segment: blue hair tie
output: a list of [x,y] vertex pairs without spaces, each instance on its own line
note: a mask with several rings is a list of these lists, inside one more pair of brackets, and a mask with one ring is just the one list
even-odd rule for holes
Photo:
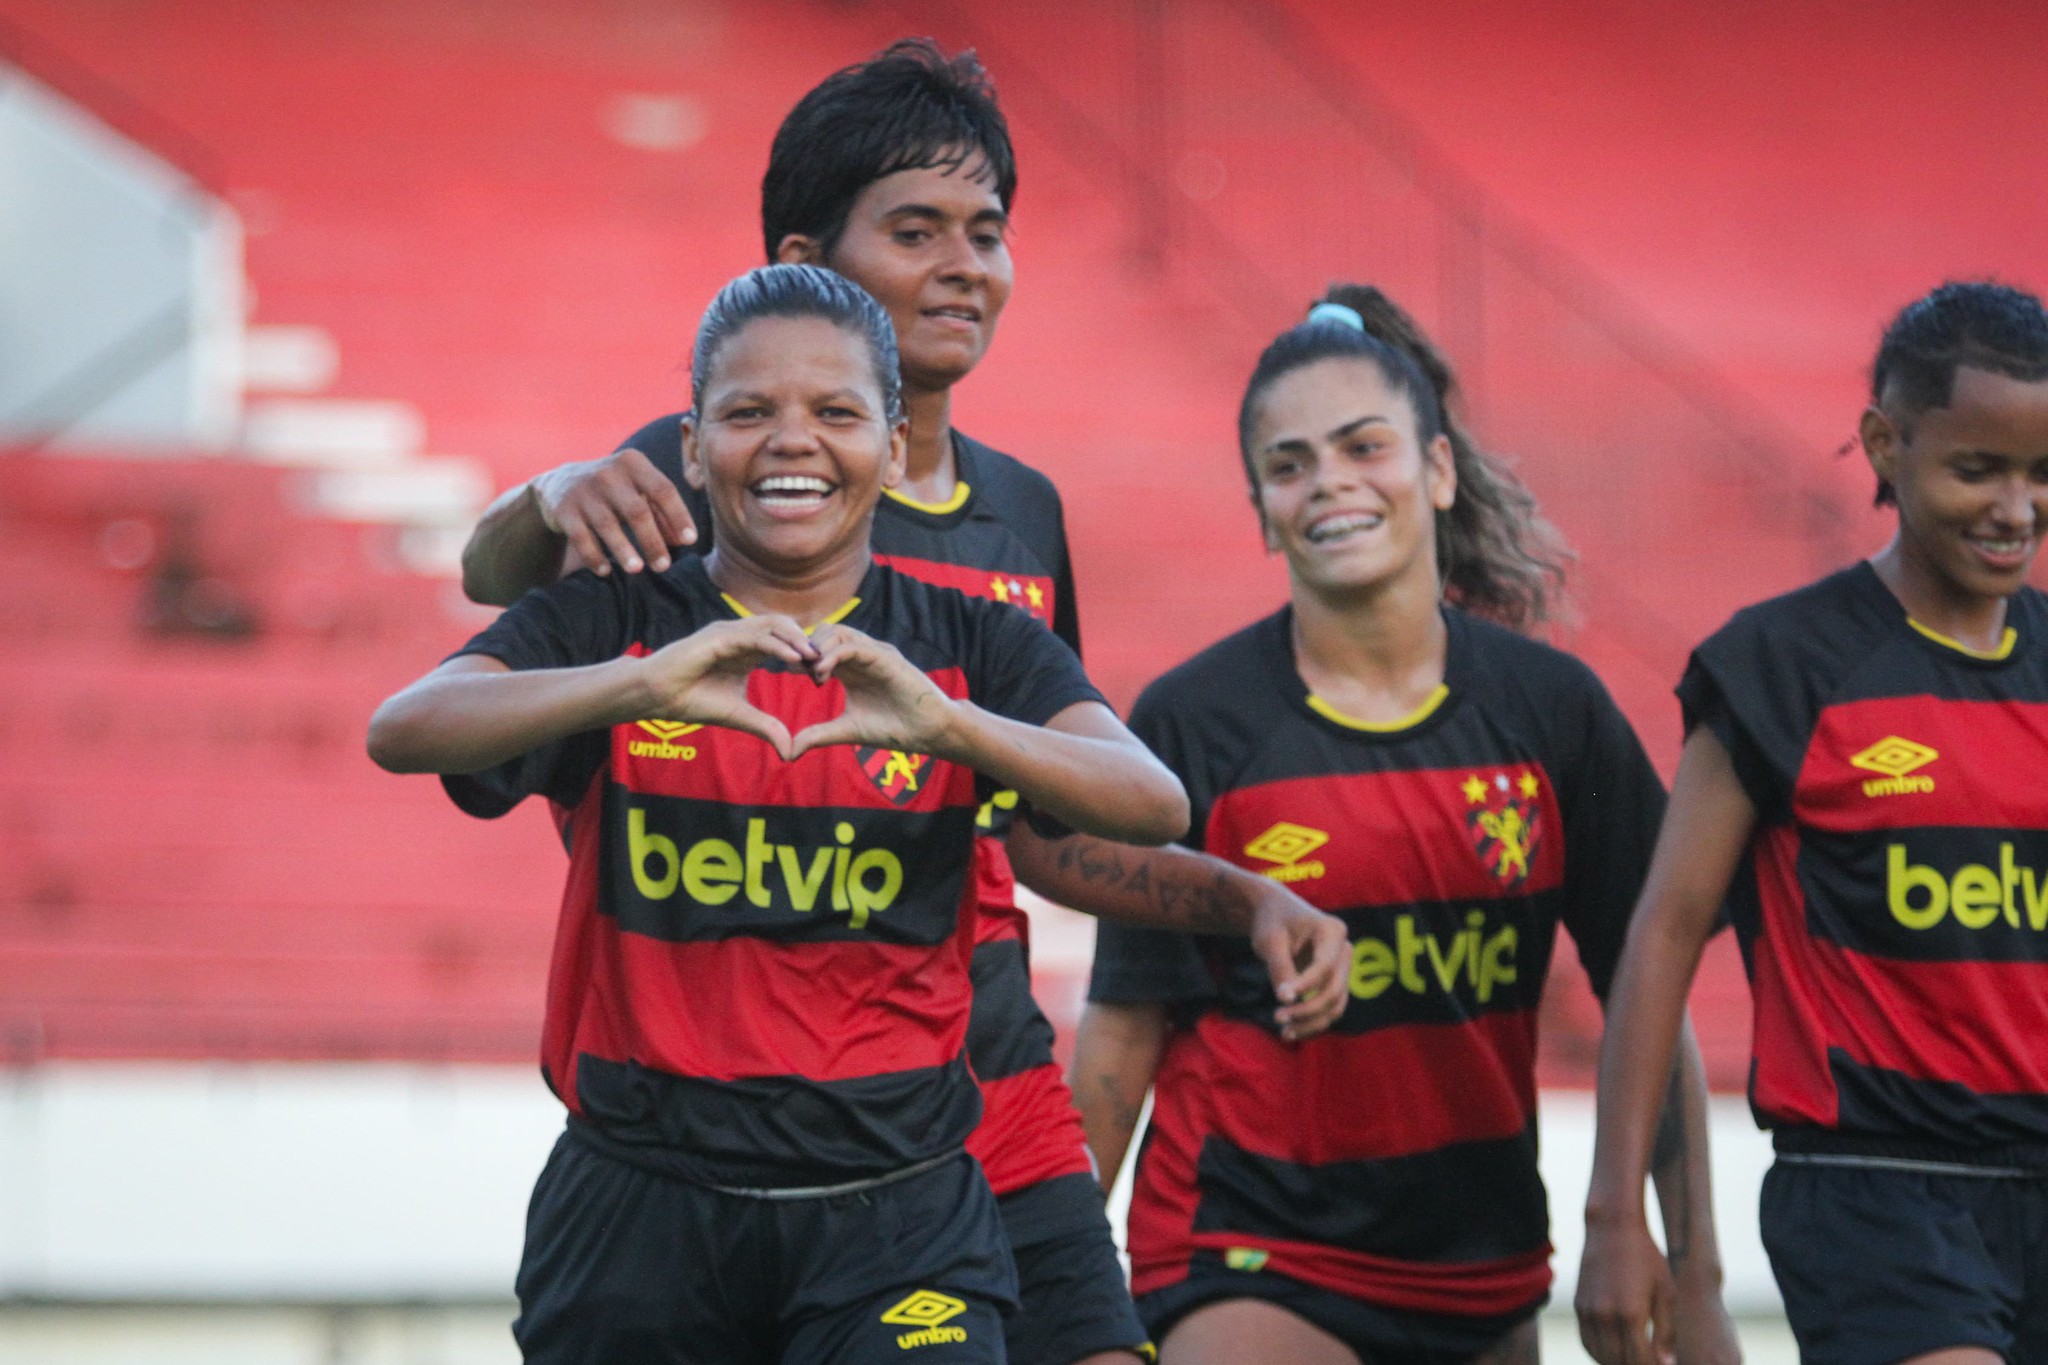
[[1356,309],[1340,303],[1327,301],[1314,304],[1308,312],[1306,321],[1310,323],[1325,322],[1337,323],[1362,332],[1366,330],[1362,316]]

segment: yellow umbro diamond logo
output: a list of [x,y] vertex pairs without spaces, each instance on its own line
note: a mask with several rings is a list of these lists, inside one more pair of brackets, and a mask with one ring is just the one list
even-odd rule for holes
[[1224,1258],[1227,1268],[1242,1272],[1257,1272],[1264,1269],[1269,1259],[1269,1254],[1266,1250],[1246,1247],[1230,1247],[1225,1250]]
[[628,738],[626,744],[628,753],[634,757],[668,760],[693,760],[699,755],[695,745],[676,742],[704,727],[700,724],[660,720],[642,720],[637,723],[637,728],[654,739]]
[[1286,882],[1323,877],[1327,870],[1321,861],[1302,862],[1304,858],[1329,842],[1330,837],[1327,832],[1283,821],[1273,825],[1245,846],[1244,851],[1249,857],[1277,865],[1262,870],[1267,876]]
[[948,1325],[952,1319],[967,1311],[967,1304],[959,1298],[928,1290],[918,1290],[896,1304],[881,1315],[880,1321],[886,1324],[912,1327],[916,1330],[900,1333],[895,1337],[899,1348],[906,1351],[930,1345],[965,1342],[968,1338],[966,1328]]
[[1867,796],[1882,796],[1933,791],[1935,786],[1933,777],[1912,774],[1940,757],[1938,751],[1926,745],[1894,735],[1888,736],[1849,758],[1850,765],[1884,776],[1864,781],[1861,788]]

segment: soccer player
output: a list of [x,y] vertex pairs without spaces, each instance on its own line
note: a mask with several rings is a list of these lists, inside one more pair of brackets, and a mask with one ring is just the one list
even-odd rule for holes
[[[969,1012],[977,797],[1000,784],[1045,818],[1110,838],[1162,841],[1185,827],[1185,795],[1099,699],[1070,650],[1019,611],[921,583],[875,563],[868,546],[875,502],[901,476],[907,435],[889,319],[856,284],[813,266],[769,266],[733,282],[706,312],[694,349],[684,474],[706,496],[718,546],[655,575],[574,575],[521,601],[442,667],[386,702],[371,721],[371,755],[392,771],[440,771],[458,805],[488,817],[538,793],[571,810],[571,864],[553,965],[543,1047],[546,1076],[572,1115],[532,1202],[515,1332],[529,1361],[761,1361],[1004,1360],[998,1312],[1015,1300],[1012,1262],[988,1186],[962,1147],[981,1106],[962,1046]],[[1262,912],[1256,927],[1275,961],[1288,962],[1334,926]]]
[[1779,1154],[1762,1187],[1761,1230],[1803,1360],[1821,1365],[1914,1361],[1961,1365],[2048,1359],[2048,601],[2024,581],[2048,524],[2048,319],[2038,298],[2001,285],[1947,284],[1902,310],[1882,337],[1859,436],[1898,531],[1871,559],[1741,612],[1695,651],[1678,689],[1687,731],[1670,807],[1617,976],[1599,1078],[1599,1124],[1580,1303],[1584,1342],[1604,1365],[1648,1365],[1663,1340],[1669,1289],[1644,1226],[1639,1190],[1659,1090],[1683,1000],[1723,898],[1742,941],[1755,1004],[1751,1104]]
[[[1559,923],[1569,931],[1596,992],[1605,993],[1665,797],[1634,734],[1594,675],[1573,658],[1504,627],[1539,619],[1558,568],[1530,494],[1470,442],[1446,411],[1453,376],[1413,322],[1376,290],[1340,286],[1261,355],[1240,408],[1241,453],[1267,543],[1290,567],[1289,605],[1169,671],[1140,697],[1132,727],[1184,781],[1194,816],[1183,850],[1131,851],[1104,883],[1147,866],[1203,859],[1231,878],[1290,892],[1345,918],[1352,937],[1348,1009],[1330,1033],[1297,1045],[1275,1036],[1264,972],[1225,938],[1103,925],[1073,1075],[1092,1143],[1105,1171],[1122,1161],[1147,1084],[1155,1106],[1136,1170],[1128,1236],[1139,1309],[1169,1365],[1266,1360],[1337,1364],[1535,1359],[1535,1314],[1551,1284],[1546,1202],[1537,1164],[1534,1068],[1538,1005]],[[1668,1218],[1694,1235],[1675,1249],[1693,1360],[1733,1360],[1733,1338],[1720,1302],[1704,1154],[1705,1090],[1696,1050],[1687,1046],[1672,1090],[1672,1122],[1654,1172]]]
[[[776,136],[762,187],[763,240],[771,259],[824,265],[860,283],[887,308],[896,326],[910,427],[905,480],[885,492],[876,512],[874,548],[882,563],[931,582],[1007,602],[1043,622],[1079,653],[1078,615],[1059,495],[1045,476],[951,427],[950,394],[985,355],[1014,280],[1005,231],[1018,176],[1005,122],[982,69],[970,54],[947,59],[927,42],[906,42],[829,78],[797,103]],[[1052,1055],[1053,1031],[1030,995],[1027,929],[1003,843],[1012,797],[1000,792],[983,811],[981,938],[972,961],[976,1000],[968,1051],[983,1090],[985,1117],[968,1144],[993,1184],[1018,1262],[1024,1308],[1006,1323],[1011,1359],[1021,1365],[1129,1361],[1143,1345],[1074,1108]],[[552,470],[494,503],[465,552],[465,584],[473,597],[500,604],[557,575],[565,559],[601,574],[666,568],[670,545],[707,549],[704,501],[681,481],[681,414],[652,421],[611,457]],[[1289,1027],[1317,1028],[1341,1000],[1289,1004]],[[1039,857],[1040,890],[1057,897],[1066,869]]]

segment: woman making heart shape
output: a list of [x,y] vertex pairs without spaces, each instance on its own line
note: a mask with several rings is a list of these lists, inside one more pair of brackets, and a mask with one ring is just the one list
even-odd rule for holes
[[[1114,839],[1160,844],[1186,827],[1181,786],[1120,724],[1066,646],[1022,612],[909,579],[872,562],[868,534],[880,490],[902,475],[905,434],[893,331],[880,305],[847,279],[811,266],[768,266],[728,284],[704,315],[694,350],[684,475],[708,497],[717,549],[654,575],[574,575],[524,598],[450,660],[385,703],[371,720],[369,751],[388,770],[437,772],[461,809],[492,817],[537,794],[569,810],[571,861],[550,981],[543,1070],[571,1117],[532,1202],[515,1331],[528,1360],[884,1361],[916,1346],[927,1362],[1001,1360],[999,1313],[1015,1301],[1012,1265],[988,1186],[962,1148],[980,1104],[962,1049],[970,999],[974,822],[978,801],[1000,786],[1020,792],[1042,834],[1059,825]],[[1344,951],[1342,922],[1305,910],[1247,906],[1241,918],[1285,994],[1334,990]]]

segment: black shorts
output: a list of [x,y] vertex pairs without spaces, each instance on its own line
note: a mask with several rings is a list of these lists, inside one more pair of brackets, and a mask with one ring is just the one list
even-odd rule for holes
[[1138,1313],[1155,1341],[1163,1343],[1174,1326],[1196,1309],[1229,1299],[1253,1298],[1282,1307],[1343,1342],[1369,1365],[1456,1365],[1486,1351],[1533,1316],[1543,1304],[1540,1300],[1512,1314],[1484,1317],[1426,1313],[1376,1305],[1276,1273],[1230,1270],[1214,1253],[1200,1251],[1193,1258],[1188,1279],[1138,1297]]
[[992,1195],[977,1163],[963,1153],[916,1175],[848,1194],[796,1199],[768,1199],[720,1191],[655,1174],[599,1150],[572,1125],[554,1149],[533,1194],[517,1287],[521,1311],[512,1329],[526,1361],[552,1365],[870,1365],[1002,1365],[1002,1315],[1015,1306],[1015,1275]]
[[2014,1362],[2048,1361],[2048,1177],[1960,1173],[1968,1168],[1914,1169],[1781,1156],[1764,1178],[1760,1201],[1761,1233],[1801,1355],[1806,1365],[1880,1365],[1945,1347],[1980,1345]]
[[1104,1196],[1092,1175],[1076,1174],[1046,1179],[997,1200],[1017,1266],[1022,1308],[1004,1323],[1010,1365],[1068,1365],[1098,1351],[1127,1350],[1150,1360],[1150,1348],[1130,1295],[1104,1209]]

